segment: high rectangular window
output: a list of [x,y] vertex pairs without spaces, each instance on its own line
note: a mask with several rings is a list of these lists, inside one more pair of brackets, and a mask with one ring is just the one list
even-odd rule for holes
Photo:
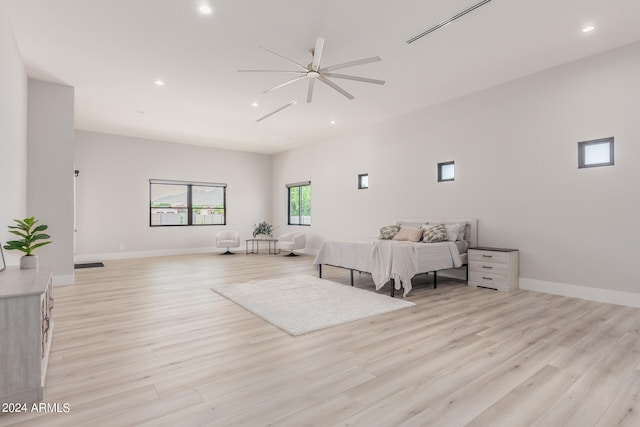
[[311,225],[311,182],[303,182],[301,183],[287,184],[288,200],[288,225]]
[[578,144],[578,168],[584,168],[614,165],[614,138],[612,137],[606,138],[580,142]]
[[359,174],[358,177],[358,189],[368,189],[369,187],[368,178],[368,174]]
[[448,162],[438,163],[438,182],[442,182],[453,181],[455,180],[455,164],[453,160]]
[[150,226],[174,226],[197,225],[226,225],[226,184],[185,182],[179,181],[150,180]]

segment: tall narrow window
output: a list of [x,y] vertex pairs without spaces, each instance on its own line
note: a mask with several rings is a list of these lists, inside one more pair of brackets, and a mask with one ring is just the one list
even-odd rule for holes
[[438,182],[454,181],[455,177],[455,165],[454,161],[438,163]]
[[288,197],[288,225],[311,225],[311,183],[307,181],[308,182],[296,183],[287,185]]
[[600,139],[580,142],[578,144],[578,168],[584,168],[614,165],[614,138],[612,137]]
[[150,226],[220,225],[226,224],[226,184],[185,182],[180,181],[150,180]]

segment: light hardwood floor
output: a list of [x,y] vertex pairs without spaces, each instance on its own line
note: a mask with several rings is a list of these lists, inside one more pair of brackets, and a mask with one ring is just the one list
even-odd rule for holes
[[[416,306],[294,338],[210,290],[214,283],[240,283],[251,279],[315,273],[310,256],[290,257],[239,253],[233,256],[203,255],[108,261],[105,268],[76,270],[76,285],[55,288],[55,326],[44,402],[70,404],[70,413],[0,414],[0,425],[90,426],[312,426],[589,426],[640,425],[640,310],[520,290],[508,293],[472,288],[457,280],[439,280],[439,289],[432,289],[430,276],[417,276],[409,298]],[[324,277],[348,285],[349,271],[325,266]],[[374,290],[370,275],[356,275],[356,286]]]

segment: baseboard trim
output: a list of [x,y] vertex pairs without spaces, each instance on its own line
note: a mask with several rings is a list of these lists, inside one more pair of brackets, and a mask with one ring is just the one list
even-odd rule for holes
[[525,278],[519,277],[519,288],[534,291],[583,299],[632,307],[640,308],[640,294],[614,290],[587,287],[583,286]]
[[52,286],[54,287],[72,285],[75,283],[75,277],[74,273],[69,275],[53,275],[52,278]]
[[108,253],[88,254],[74,256],[74,261],[75,263],[122,259],[141,258],[164,256],[183,255],[209,253],[215,254],[219,251],[222,252],[226,249],[222,249],[213,247],[202,247],[198,248],[165,249],[161,250],[135,251]]

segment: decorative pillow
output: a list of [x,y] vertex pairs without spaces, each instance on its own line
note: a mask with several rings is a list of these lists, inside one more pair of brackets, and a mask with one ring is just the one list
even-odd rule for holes
[[421,240],[423,233],[423,229],[418,228],[401,227],[399,232],[394,236],[392,240],[401,241],[406,241],[417,242]]
[[447,231],[444,225],[441,224],[437,225],[431,226],[423,231],[423,241],[427,243],[433,243],[445,241],[447,240]]
[[400,231],[400,227],[396,225],[392,225],[388,226],[385,226],[380,229],[380,235],[379,239],[382,240],[389,240],[393,239],[396,234]]

